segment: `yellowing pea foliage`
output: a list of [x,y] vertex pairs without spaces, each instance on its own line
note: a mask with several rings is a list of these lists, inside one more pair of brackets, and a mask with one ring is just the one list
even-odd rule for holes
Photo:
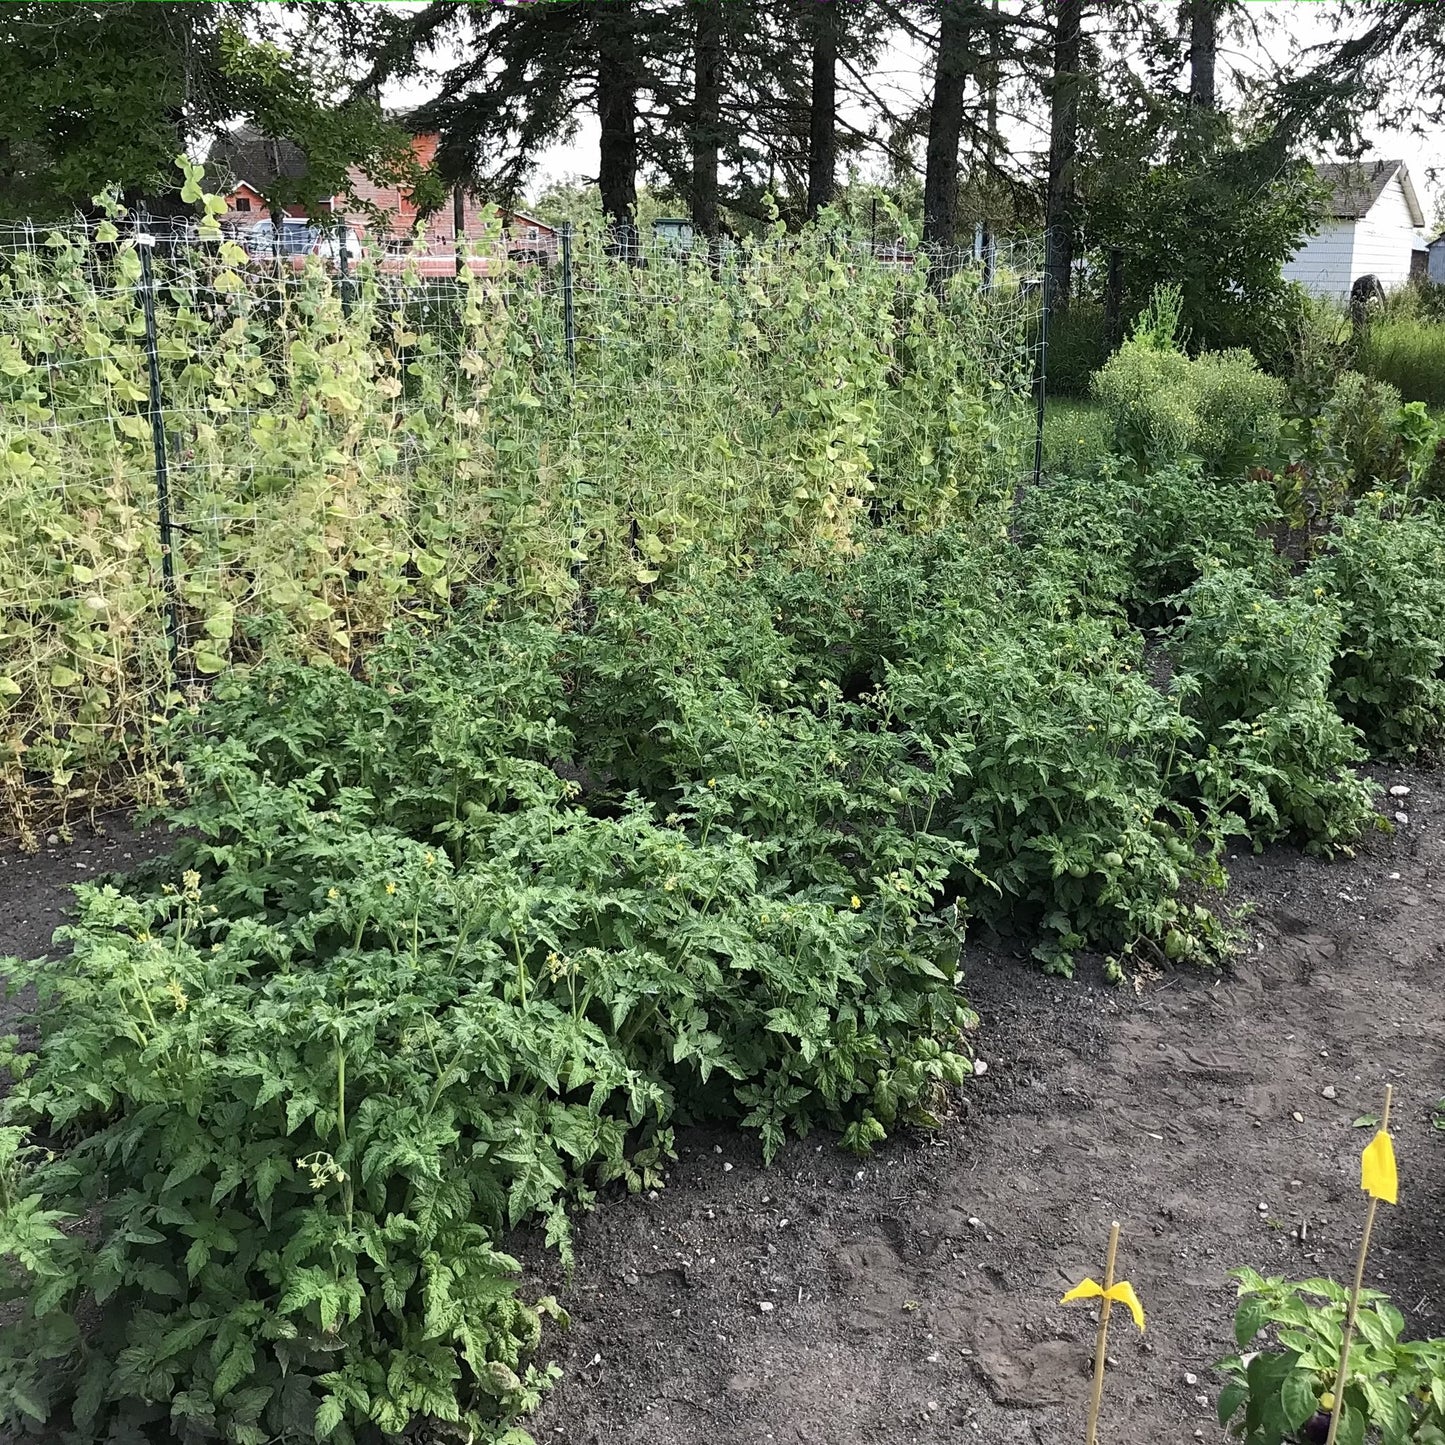
[[487,252],[456,280],[427,280],[391,261],[363,263],[344,308],[337,278],[312,259],[299,272],[254,264],[233,244],[160,241],[154,251],[158,348],[174,538],[180,686],[170,678],[139,256],[125,226],[0,232],[0,783],[12,829],[111,798],[154,799],[169,782],[154,727],[169,709],[195,701],[218,672],[276,654],[354,666],[398,617],[435,621],[470,588],[483,585],[516,607],[565,616],[579,588],[608,584],[640,589],[782,553],[802,561],[856,548],[870,527],[889,520],[927,529],[1008,491],[1020,462],[1029,375],[1026,303],[1014,278],[987,288],[976,269],[930,278],[925,264],[892,267],[822,233],[770,236],[704,259],[658,250],[631,267],[608,256],[602,234],[580,233],[573,248],[574,360],[569,366],[561,268],[516,265]]

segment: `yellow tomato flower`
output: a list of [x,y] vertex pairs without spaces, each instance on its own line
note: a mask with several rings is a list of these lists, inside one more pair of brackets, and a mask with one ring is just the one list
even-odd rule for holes
[[851,906],[855,911],[861,907],[861,901],[857,894],[851,896],[850,902]]
[[394,895],[397,890],[395,882],[388,880],[385,886],[385,892],[389,895]]

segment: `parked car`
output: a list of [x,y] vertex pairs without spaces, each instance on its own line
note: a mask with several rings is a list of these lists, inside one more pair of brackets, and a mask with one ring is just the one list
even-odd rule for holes
[[366,253],[361,237],[354,227],[345,226],[333,229],[312,228],[313,242],[307,254],[321,258],[328,269],[339,267],[344,254],[347,268],[353,270]]
[[305,218],[283,218],[279,232],[271,219],[260,220],[246,232],[243,244],[252,260],[288,259],[297,256],[304,256],[315,242],[317,234]]

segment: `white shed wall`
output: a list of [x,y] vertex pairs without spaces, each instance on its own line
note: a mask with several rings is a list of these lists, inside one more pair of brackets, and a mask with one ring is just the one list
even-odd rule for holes
[[1282,267],[1284,280],[1298,283],[1314,295],[1335,297],[1346,296],[1355,277],[1354,262],[1356,222],[1349,220],[1329,220]]
[[1352,280],[1372,272],[1388,290],[1408,283],[1412,252],[1419,239],[1398,173],[1365,217],[1356,223]]

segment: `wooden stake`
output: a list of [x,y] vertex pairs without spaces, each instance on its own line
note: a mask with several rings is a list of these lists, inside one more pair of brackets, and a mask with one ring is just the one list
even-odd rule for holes
[[[1349,1358],[1363,1284],[1369,1247],[1379,1201],[1373,1194],[1369,1199],[1365,1224],[1357,1260],[1356,1269],[1342,1336],[1340,1362],[1334,1385],[1334,1400],[1325,1445],[1335,1445],[1344,1403],[1343,1399]],[[1385,1103],[1380,1128],[1388,1132],[1394,1085],[1387,1084]]]
[[1113,1285],[1120,1226],[1118,1221],[1113,1221],[1107,1251],[1103,1283],[1104,1296],[1101,1300],[1095,1354],[1092,1393],[1087,1422],[1086,1445],[1096,1445],[1098,1421],[1100,1414],[1105,1368],[1109,1318],[1112,1302],[1107,1293]]

